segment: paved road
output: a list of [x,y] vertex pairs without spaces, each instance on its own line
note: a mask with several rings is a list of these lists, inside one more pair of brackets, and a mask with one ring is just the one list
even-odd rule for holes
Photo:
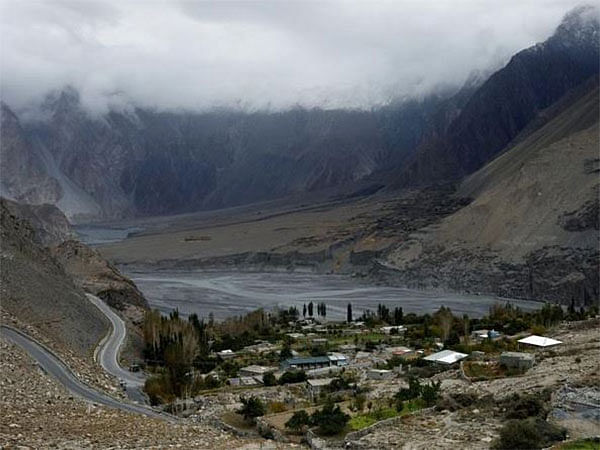
[[133,400],[139,403],[145,403],[145,397],[141,388],[144,384],[146,378],[140,373],[135,373],[122,368],[118,362],[120,349],[125,340],[126,334],[126,327],[124,322],[107,304],[97,297],[86,293],[88,298],[101,312],[105,314],[112,324],[112,329],[110,335],[100,344],[98,349],[97,358],[104,370],[118,378],[124,382],[128,396]]
[[159,418],[174,421],[174,418],[156,411],[144,406],[122,402],[107,395],[89,386],[78,380],[68,367],[56,356],[51,352],[26,335],[14,329],[5,326],[1,326],[1,336],[17,345],[26,351],[32,358],[36,360],[42,369],[51,376],[53,377],[70,392],[86,401],[130,412],[142,414],[151,417]]

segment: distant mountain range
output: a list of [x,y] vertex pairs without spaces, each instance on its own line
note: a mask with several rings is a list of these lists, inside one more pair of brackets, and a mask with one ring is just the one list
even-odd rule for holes
[[198,113],[143,110],[112,111],[101,117],[91,115],[80,106],[78,93],[70,87],[48,96],[39,115],[45,119],[23,121],[4,103],[1,112],[2,138],[0,144],[1,195],[24,203],[49,203],[57,205],[71,220],[81,221],[170,214],[244,204],[286,196],[337,188],[351,192],[369,185],[390,189],[455,181],[477,170],[496,156],[543,111],[569,91],[599,73],[598,12],[587,6],[570,12],[549,40],[516,54],[506,66],[486,79],[475,78],[458,91],[435,95],[367,111],[300,109],[274,113],[221,111]]

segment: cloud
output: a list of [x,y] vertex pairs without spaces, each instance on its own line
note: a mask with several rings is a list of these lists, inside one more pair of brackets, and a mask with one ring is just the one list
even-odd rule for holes
[[264,108],[280,109],[299,104],[305,106],[368,108],[397,98],[422,95],[441,85],[459,85],[475,70],[486,70],[504,63],[514,53],[548,37],[566,12],[579,2],[572,0],[517,0],[355,1],[189,1],[64,1],[0,0],[0,85],[3,99],[17,109],[39,102],[48,91],[70,85],[80,91],[82,102],[90,109],[101,112],[112,106],[128,104],[161,109],[181,108],[199,110],[213,107]]

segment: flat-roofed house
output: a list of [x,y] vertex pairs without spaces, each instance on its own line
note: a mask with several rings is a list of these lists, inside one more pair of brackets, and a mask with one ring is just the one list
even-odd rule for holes
[[532,335],[525,338],[518,340],[518,343],[522,344],[531,345],[537,347],[544,348],[562,344],[562,341],[557,340],[550,338],[536,335]]
[[440,364],[450,365],[455,363],[467,357],[468,355],[463,353],[457,352],[450,350],[445,350],[432,354],[422,359],[424,360]]
[[270,367],[255,365],[251,365],[239,369],[238,373],[240,377],[261,377],[265,374],[269,372],[274,372],[278,369],[274,367]]
[[535,355],[531,353],[513,352],[503,352],[500,357],[500,363],[508,368],[524,369],[528,369],[534,366],[535,359]]
[[313,399],[319,395],[324,389],[330,385],[334,378],[321,378],[319,379],[311,379],[307,380],[307,385],[309,394],[311,397]]

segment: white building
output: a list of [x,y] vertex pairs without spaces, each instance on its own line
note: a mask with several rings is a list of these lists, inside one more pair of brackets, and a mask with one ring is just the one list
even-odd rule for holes
[[386,326],[382,327],[379,329],[382,333],[387,334],[399,334],[404,332],[405,331],[405,327],[401,325],[397,325],[399,326]]
[[435,363],[448,365],[453,364],[467,357],[468,355],[463,353],[457,352],[450,350],[445,350],[432,354],[423,359]]
[[222,359],[230,359],[235,357],[237,355],[231,349],[227,349],[219,352],[217,352],[217,356],[221,358]]
[[518,343],[523,344],[530,345],[542,348],[544,348],[562,344],[562,341],[557,340],[546,337],[534,335],[518,340]]

